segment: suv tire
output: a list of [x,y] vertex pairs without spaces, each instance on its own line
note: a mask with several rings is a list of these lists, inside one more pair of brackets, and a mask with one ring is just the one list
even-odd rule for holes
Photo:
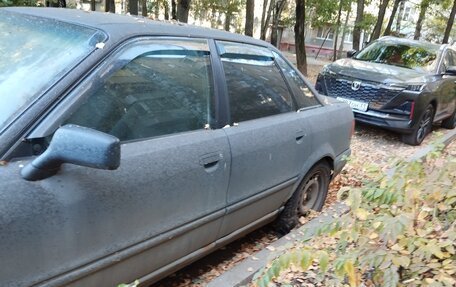
[[427,134],[431,133],[435,111],[435,110],[432,104],[429,104],[421,115],[413,130],[411,134],[402,135],[402,141],[407,144],[415,146],[420,145],[426,136]]

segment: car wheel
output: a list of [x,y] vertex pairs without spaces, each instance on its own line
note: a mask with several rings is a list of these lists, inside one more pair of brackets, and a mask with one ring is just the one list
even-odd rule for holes
[[412,145],[420,145],[426,136],[427,134],[431,132],[435,112],[434,108],[430,103],[420,117],[419,121],[414,128],[411,134],[402,135],[402,141],[407,144]]
[[276,231],[281,234],[286,234],[297,225],[299,217],[302,215],[306,215],[310,210],[315,210],[320,211],[324,204],[327,194],[331,176],[331,168],[325,162],[320,162],[315,165],[312,168],[306,175],[292,196],[287,202],[284,207],[284,209],[276,221],[275,226]]
[[454,129],[456,126],[456,107],[455,110],[452,115],[448,118],[442,121],[441,125],[443,128],[450,129]]

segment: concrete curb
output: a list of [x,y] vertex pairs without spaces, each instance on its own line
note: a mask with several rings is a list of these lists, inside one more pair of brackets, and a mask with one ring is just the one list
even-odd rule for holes
[[[299,228],[291,231],[290,233],[274,242],[266,248],[245,259],[232,268],[210,282],[207,287],[227,287],[242,286],[251,282],[253,276],[270,261],[280,255],[297,241],[304,241],[313,236],[322,223],[327,222],[333,217],[339,216],[348,211],[348,207],[342,203],[337,203],[321,215],[315,218]],[[429,145],[422,148],[409,157],[407,161],[423,160],[427,154],[433,150],[432,145]],[[456,128],[447,133],[438,141],[446,147],[456,138]]]
[[[412,161],[421,160],[425,158],[428,153],[432,151],[433,147],[432,145],[427,145],[416,152],[406,160],[410,162]],[[438,143],[442,143],[445,147],[449,145],[452,141],[456,139],[456,128],[452,130],[451,130],[444,135],[441,139],[439,139]]]

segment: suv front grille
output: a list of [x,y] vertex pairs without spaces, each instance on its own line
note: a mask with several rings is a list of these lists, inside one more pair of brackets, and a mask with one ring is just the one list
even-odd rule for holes
[[336,77],[336,75],[325,75],[325,83],[328,96],[335,97],[341,97],[369,103],[369,108],[374,109],[380,109],[384,106],[400,93],[401,91],[381,87],[381,84],[373,82],[361,81],[361,86],[360,84],[359,90],[354,91],[352,88],[352,82],[358,80],[355,79]]

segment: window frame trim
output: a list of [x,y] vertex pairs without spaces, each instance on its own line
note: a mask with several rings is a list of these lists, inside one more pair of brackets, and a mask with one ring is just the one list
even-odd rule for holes
[[[203,37],[171,36],[149,36],[145,35],[128,39],[118,44],[108,53],[96,63],[95,63],[91,69],[81,76],[79,80],[71,85],[71,87],[62,94],[59,101],[44,112],[38,124],[23,139],[30,140],[46,137],[52,135],[61,125],[69,110],[85,98],[84,96],[90,86],[85,89],[78,91],[82,86],[80,85],[88,81],[92,78],[107,72],[110,63],[114,63],[125,50],[128,46],[143,43],[145,46],[147,41],[168,40],[184,41],[201,40],[206,40],[209,54],[209,61],[211,66],[212,80],[213,87],[212,96],[214,100],[210,101],[213,110],[214,108],[217,101],[216,84],[213,63],[212,51],[210,47],[210,39]],[[203,126],[201,129],[181,132],[159,136],[125,141],[122,141],[122,144],[153,139],[154,138],[181,134],[182,133],[206,130]],[[214,110],[215,123],[218,122],[216,110]],[[211,127],[211,129],[217,129],[220,127]],[[104,67],[106,69],[99,70]]]

